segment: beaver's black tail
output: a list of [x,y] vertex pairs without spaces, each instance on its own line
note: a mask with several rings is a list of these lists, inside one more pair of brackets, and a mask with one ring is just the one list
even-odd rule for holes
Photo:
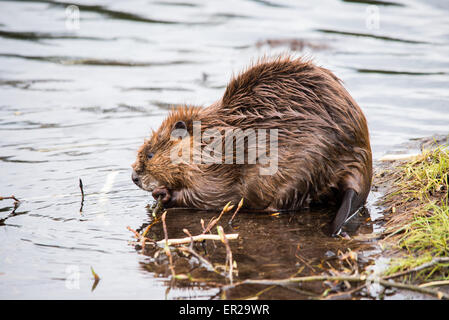
[[349,217],[350,217],[361,207],[360,198],[356,191],[354,189],[348,188],[344,193],[341,205],[330,226],[330,233],[333,235],[337,235],[340,231],[341,228]]

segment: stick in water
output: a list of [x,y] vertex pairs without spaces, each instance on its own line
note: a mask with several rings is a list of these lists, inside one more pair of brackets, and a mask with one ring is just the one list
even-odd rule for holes
[[0,201],[2,200],[11,199],[15,201],[16,202],[20,202],[20,200],[18,200],[13,194],[12,196],[6,197],[1,197],[0,195]]
[[81,178],[79,178],[79,185],[81,192],[81,200],[80,213],[82,212],[84,201],[84,195],[83,184]]
[[[209,234],[202,234],[195,236],[182,238],[180,239],[167,239],[167,244],[170,245],[189,244],[192,240],[198,242],[205,240],[216,240],[221,241],[221,237],[219,235]],[[225,236],[227,240],[234,240],[238,238],[239,234],[226,234]],[[156,242],[157,245],[162,247],[166,244],[165,240],[161,240]]]
[[231,224],[236,215],[239,211],[243,205],[244,199],[243,197],[240,201],[236,210],[229,221],[229,224]]
[[218,226],[217,229],[220,239],[225,246],[226,248],[226,262],[229,266],[229,277],[230,283],[232,286],[233,280],[233,265],[232,252],[229,243],[228,239],[225,234],[223,228],[220,226]]
[[177,278],[176,277],[176,274],[174,268],[173,261],[169,246],[168,241],[168,236],[166,224],[166,217],[167,211],[165,211],[162,215],[161,219],[162,219],[164,234],[165,238],[164,243],[164,248],[165,252],[169,259],[169,267],[171,271],[173,279]]

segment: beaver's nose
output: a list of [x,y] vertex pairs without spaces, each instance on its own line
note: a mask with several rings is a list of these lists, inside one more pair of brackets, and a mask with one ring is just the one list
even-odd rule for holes
[[133,170],[132,175],[131,177],[133,182],[138,186],[140,186],[140,178],[136,172],[134,171]]

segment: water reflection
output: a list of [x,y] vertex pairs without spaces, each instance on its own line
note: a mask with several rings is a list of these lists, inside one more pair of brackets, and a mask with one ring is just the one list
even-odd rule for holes
[[[366,209],[352,219],[344,229],[348,239],[330,238],[327,234],[327,228],[332,218],[332,211],[326,210],[301,211],[276,215],[239,212],[232,224],[228,224],[233,212],[223,215],[219,223],[227,234],[239,234],[238,240],[230,241],[230,246],[235,264],[234,282],[250,279],[281,279],[296,276],[306,276],[326,271],[339,260],[339,255],[350,250],[357,252],[365,252],[359,257],[360,267],[372,262],[369,257],[377,249],[368,241],[356,241],[350,236],[373,233],[372,224],[366,222],[369,215]],[[223,269],[226,261],[226,250],[224,245],[218,241],[207,240],[196,244],[192,248],[200,257],[184,254],[172,248],[173,261],[176,274],[189,277],[189,281],[166,281],[166,285],[171,288],[180,288],[209,290],[214,288],[222,294],[221,286],[230,283]],[[192,235],[200,235],[203,230],[201,218],[206,226],[210,220],[217,217],[219,213],[190,210],[171,209],[167,211],[166,225],[168,238],[186,238],[185,228]],[[171,272],[169,260],[156,246],[146,245],[144,249],[137,243],[136,250],[149,257],[149,261],[140,263],[144,270],[163,278],[170,278]],[[315,296],[324,290],[321,284],[307,284],[300,290],[294,290],[290,287],[271,291],[267,297],[276,299],[295,298],[306,298],[311,295]],[[245,285],[225,292],[226,297],[234,299],[255,295],[264,288],[263,286]],[[152,225],[147,237],[156,241],[165,239],[161,222]],[[208,268],[209,263],[220,268],[220,275]],[[144,231],[149,223],[144,223],[137,231]],[[207,264],[202,261],[201,257],[207,260]],[[150,217],[150,224],[155,220]],[[215,228],[212,233],[216,235]]]

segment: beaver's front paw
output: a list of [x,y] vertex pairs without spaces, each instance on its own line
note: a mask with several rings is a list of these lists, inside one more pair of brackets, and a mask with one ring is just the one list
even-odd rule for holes
[[166,205],[170,202],[171,198],[171,196],[170,192],[167,188],[163,187],[157,187],[152,191],[152,195],[156,201],[159,197],[163,197],[161,198],[161,202],[165,205]]

